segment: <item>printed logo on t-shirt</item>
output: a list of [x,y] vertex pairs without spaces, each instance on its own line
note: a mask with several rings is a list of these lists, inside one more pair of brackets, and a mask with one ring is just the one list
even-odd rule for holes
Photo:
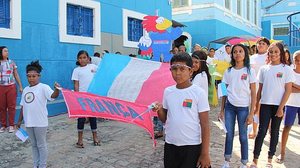
[[191,108],[192,106],[192,99],[185,99],[183,102],[183,107],[186,107]]
[[283,73],[282,72],[278,72],[276,75],[277,78],[282,78],[283,77]]
[[33,101],[35,97],[33,93],[34,92],[29,92],[25,94],[25,102],[28,103],[34,102]]
[[247,80],[247,74],[243,74],[241,77],[241,80]]

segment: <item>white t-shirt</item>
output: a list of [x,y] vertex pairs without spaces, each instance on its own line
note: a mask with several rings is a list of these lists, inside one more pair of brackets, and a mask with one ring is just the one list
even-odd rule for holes
[[208,56],[207,55],[207,60],[206,61],[209,65],[212,64],[214,63],[212,62],[216,59],[214,58],[212,58]]
[[256,83],[256,76],[254,68],[250,68],[250,72],[248,72],[248,68],[246,67],[240,69],[236,69],[233,67],[229,70],[228,68],[225,72],[222,81],[223,82],[228,85],[227,88],[228,96],[228,101],[233,105],[237,107],[248,107],[250,102],[251,93],[250,86],[251,83]]
[[[287,105],[295,107],[300,107],[300,93],[291,93],[291,95],[290,95],[288,100],[286,104]],[[295,83],[294,81],[295,84],[300,85],[300,74],[295,72],[296,71],[293,71],[295,79]]]
[[192,145],[197,145],[202,143],[200,122],[199,117],[199,113],[209,111],[210,109],[208,102],[208,99],[205,98],[205,91],[198,86],[194,85],[184,89],[177,89],[175,85],[169,87],[165,89],[163,97],[163,108],[167,110],[167,118],[165,128],[166,137],[165,141],[170,144],[173,144],[177,146]]
[[95,56],[91,57],[91,63],[97,66],[98,66],[102,59],[100,57],[96,57]]
[[22,95],[20,105],[23,106],[23,115],[25,126],[26,127],[47,127],[48,125],[48,113],[46,105],[47,105],[47,100],[52,101],[51,95],[52,95],[54,91],[47,85],[42,83],[40,83],[36,85],[31,87],[29,86],[25,87],[22,93]]
[[74,80],[79,81],[79,91],[81,92],[85,92],[87,91],[91,81],[93,81],[92,80],[97,69],[97,66],[93,64],[87,64],[86,66],[82,67],[79,66],[74,69],[72,74],[72,78],[70,79]]
[[275,105],[279,105],[281,101],[283,95],[285,91],[285,84],[290,82],[294,82],[295,79],[293,74],[293,70],[287,65],[280,64],[278,65],[272,65],[268,64],[270,65],[263,65],[259,71],[258,76],[259,83],[263,84],[260,103],[262,104]]
[[206,72],[203,71],[203,72],[196,75],[192,82],[194,84],[201,87],[205,92],[208,98],[208,81]]
[[267,52],[263,54],[255,54],[250,57],[250,64],[253,69],[254,67],[255,72],[258,73],[260,68],[264,65],[266,64],[267,54]]

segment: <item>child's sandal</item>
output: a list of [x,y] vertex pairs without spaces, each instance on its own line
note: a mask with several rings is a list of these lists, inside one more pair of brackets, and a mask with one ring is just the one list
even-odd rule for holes
[[273,168],[273,167],[272,163],[267,163],[265,167],[266,168]]
[[275,160],[275,162],[280,164],[284,163],[284,160],[281,156],[280,154]]
[[95,141],[93,142],[94,146],[101,146],[100,141]]
[[75,145],[76,148],[84,148],[83,143],[78,143],[78,141]]

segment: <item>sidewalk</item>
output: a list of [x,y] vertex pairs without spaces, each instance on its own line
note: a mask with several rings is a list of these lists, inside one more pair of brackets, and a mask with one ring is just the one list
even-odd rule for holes
[[[77,168],[81,167],[90,168],[117,168],[121,167],[132,168],[163,168],[163,147],[164,141],[161,139],[158,140],[156,149],[152,147],[152,141],[146,131],[134,125],[107,120],[98,123],[98,131],[101,141],[101,146],[93,146],[92,136],[89,125],[85,125],[84,138],[84,144],[85,148],[81,149],[75,148],[75,143],[77,139],[76,124],[76,119],[69,119],[66,114],[49,118],[48,141],[48,148],[49,152],[48,163],[48,168]],[[31,147],[28,141],[24,143],[17,139],[15,135],[7,132],[0,134],[0,168],[32,168]],[[223,148],[225,137],[224,131],[220,129],[221,125],[217,120],[217,114],[220,108],[212,108],[210,113],[211,129],[211,160],[213,168],[219,168],[223,163]],[[287,147],[286,156],[286,162],[281,165],[274,163],[274,168],[300,168],[300,127],[297,125],[292,128]],[[236,130],[236,136],[234,142],[234,146],[232,163],[232,167],[238,167],[240,164],[239,160],[240,156],[240,147],[238,137],[238,133]],[[259,163],[259,167],[263,167],[266,163],[268,149],[266,145],[270,144],[266,136]],[[249,161],[251,161],[254,141],[249,139]],[[277,155],[279,150],[277,149]]]

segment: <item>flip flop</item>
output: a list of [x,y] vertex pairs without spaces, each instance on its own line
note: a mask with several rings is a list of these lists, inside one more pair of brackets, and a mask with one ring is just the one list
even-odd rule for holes
[[284,163],[284,158],[283,160],[280,154],[275,160],[275,162],[280,164]]
[[250,168],[257,168],[257,165],[254,163],[253,162],[250,166]]
[[81,144],[77,142],[75,145],[76,148],[84,148],[83,143],[81,143]]
[[94,146],[101,146],[100,141],[95,141],[93,142]]
[[265,168],[273,168],[273,165],[271,163],[267,163],[265,166]]

